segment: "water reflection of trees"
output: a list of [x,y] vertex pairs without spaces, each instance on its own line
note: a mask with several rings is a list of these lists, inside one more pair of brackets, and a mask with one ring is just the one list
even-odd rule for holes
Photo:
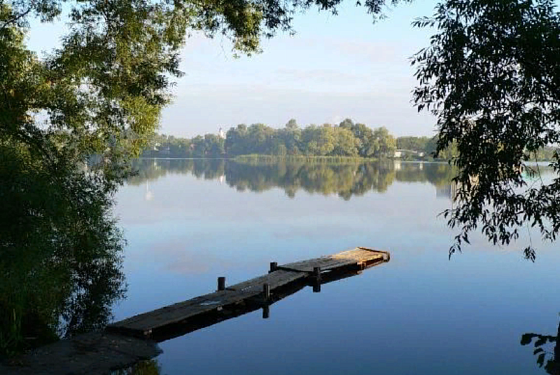
[[136,172],[134,176],[129,178],[127,182],[132,185],[140,185],[148,181],[152,181],[164,177],[169,174],[191,174],[198,178],[208,179],[210,180],[219,178],[225,174],[225,159],[139,159],[134,162],[133,166]]
[[[91,247],[84,243],[82,248],[73,248],[71,254],[59,252],[45,253],[38,251],[24,251],[4,257],[0,262],[0,272],[2,279],[0,286],[0,357],[12,355],[53,342],[59,339],[104,328],[111,319],[111,308],[116,300],[124,297],[124,276],[121,271],[120,246],[117,252],[113,243],[102,244],[93,239]],[[83,236],[88,237],[87,229]],[[91,240],[83,237],[84,242]]]
[[[288,196],[293,197],[301,190],[310,193],[328,195],[335,194],[345,199],[363,195],[370,191],[385,192],[395,181],[404,182],[428,182],[439,188],[449,186],[454,175],[453,170],[449,165],[438,163],[395,163],[391,161],[379,162],[367,162],[353,161],[337,163],[313,162],[304,162],[280,160],[272,162],[241,162],[219,159],[188,159],[178,160],[156,159],[141,159],[136,162],[135,166],[138,170],[137,175],[129,180],[130,184],[137,185],[163,177],[169,174],[191,174],[198,178],[215,179],[224,177],[228,185],[240,191],[262,192],[274,188],[282,188]],[[452,189],[448,189],[450,195]]]
[[0,351],[0,357],[12,355],[66,337],[104,327],[110,318],[112,304],[124,295],[121,252],[124,245],[124,240],[110,212],[112,202],[103,184],[97,181],[95,176],[80,173],[73,168],[63,169],[51,169],[36,167],[33,160],[20,157],[2,159],[8,162],[0,164],[2,208],[0,212]]
[[148,360],[140,362],[133,366],[127,369],[123,369],[111,372],[111,375],[157,375],[161,374],[161,367],[156,359]]
[[530,333],[523,334],[521,340],[521,345],[528,345],[533,343],[534,348],[533,353],[536,357],[537,365],[545,370],[548,374],[555,375],[560,375],[560,323],[559,323],[556,335],[549,335]]

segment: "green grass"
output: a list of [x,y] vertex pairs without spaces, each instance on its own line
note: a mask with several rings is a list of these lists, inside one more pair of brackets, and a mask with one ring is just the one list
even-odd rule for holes
[[252,154],[248,155],[241,155],[232,159],[238,162],[251,163],[269,163],[281,161],[295,162],[302,163],[300,162],[323,164],[335,164],[358,163],[376,161],[379,159],[358,157],[336,156],[318,156],[296,155],[279,156],[273,155],[265,155]]

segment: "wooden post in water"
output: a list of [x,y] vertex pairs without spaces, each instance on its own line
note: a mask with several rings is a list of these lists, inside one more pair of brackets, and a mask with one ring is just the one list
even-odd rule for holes
[[314,267],[313,270],[313,276],[316,280],[320,282],[321,280],[321,267]]
[[270,287],[268,283],[264,283],[263,286],[263,297],[265,301],[266,304],[269,299],[270,299]]
[[319,267],[314,267],[313,270],[313,292],[315,293],[319,293],[321,290],[321,268]]
[[226,280],[226,278],[224,277],[218,277],[218,291],[222,291],[225,290]]
[[270,307],[269,302],[271,294],[270,291],[270,286],[268,283],[264,283],[263,286],[263,319],[268,319],[270,315]]
[[269,273],[276,271],[278,268],[278,263],[276,262],[271,262],[270,264],[270,268]]

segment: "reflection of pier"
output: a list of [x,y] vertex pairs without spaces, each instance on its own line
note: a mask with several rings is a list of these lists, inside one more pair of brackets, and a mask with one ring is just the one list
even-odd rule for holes
[[295,293],[309,285],[313,287],[313,292],[320,292],[322,285],[360,274],[362,270],[390,261],[390,255],[386,252],[361,247],[329,256],[283,265],[271,262],[268,274],[226,288],[225,278],[218,278],[218,291],[114,323],[104,332],[85,334],[44,347],[24,357],[20,361],[25,367],[0,368],[2,374],[104,374],[117,369],[128,367],[139,361],[155,357],[162,352],[155,343],[171,339],[194,331],[259,309],[263,309],[263,318],[270,317],[270,305]]

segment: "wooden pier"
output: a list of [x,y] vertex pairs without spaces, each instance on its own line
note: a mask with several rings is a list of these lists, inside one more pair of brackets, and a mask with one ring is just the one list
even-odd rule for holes
[[3,367],[0,363],[0,373],[8,375],[81,375],[108,374],[117,369],[128,368],[139,361],[153,358],[162,352],[156,343],[187,334],[197,330],[259,309],[263,310],[263,318],[268,318],[272,304],[310,285],[314,292],[319,292],[322,285],[360,274],[363,270],[390,261],[390,256],[388,252],[359,247],[351,250],[328,256],[282,265],[272,262],[268,274],[227,287],[225,277],[218,278],[218,291],[132,317],[109,325],[104,332],[94,332],[63,340],[41,348],[18,359],[19,366]]
[[157,341],[162,341],[168,338],[170,332],[182,331],[179,325],[188,325],[193,321],[201,320],[205,316],[211,316],[221,312],[227,314],[240,309],[244,310],[248,309],[252,311],[261,307],[269,305],[276,300],[285,297],[286,292],[300,285],[313,284],[315,291],[319,291],[322,279],[332,274],[359,271],[369,267],[389,261],[389,253],[363,247],[359,247],[354,249],[328,256],[282,265],[271,263],[270,270],[268,274],[237,284],[225,287],[225,277],[218,278],[218,290],[214,292],[182,302],[145,313],[114,323],[107,327],[107,331],[138,337],[151,338]]

